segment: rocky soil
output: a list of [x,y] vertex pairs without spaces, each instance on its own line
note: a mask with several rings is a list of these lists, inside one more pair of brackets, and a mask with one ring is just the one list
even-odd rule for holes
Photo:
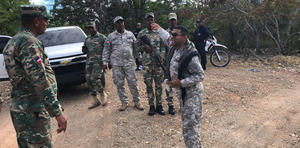
[[[293,59],[300,59],[300,57],[289,58],[275,57],[268,60],[270,64],[263,64],[256,60],[250,59],[246,61],[234,56],[232,61],[226,68],[218,68],[208,65],[204,82],[205,91],[203,102],[203,113],[201,134],[204,147],[225,147],[261,148],[270,147],[300,147],[300,63]],[[153,147],[174,148],[172,147],[184,148],[184,143],[181,128],[181,117],[177,98],[175,98],[175,107],[177,112],[175,116],[167,115],[164,116],[156,115],[152,117],[147,116],[148,108],[144,85],[141,70],[137,73],[142,103],[145,107],[145,111],[139,111],[135,109],[130,95],[130,106],[125,112],[120,112],[116,109],[121,105],[116,92],[116,89],[111,80],[111,72],[107,73],[106,81],[107,83],[106,90],[109,95],[109,102],[107,106],[98,108],[91,110],[86,109],[91,104],[92,98],[88,96],[86,85],[67,88],[60,92],[60,101],[65,110],[65,113],[68,118],[68,128],[65,134],[59,134],[54,133],[56,126],[55,120],[53,120],[53,139],[54,147],[60,148],[71,147],[98,147],[96,148],[125,147],[148,148]],[[0,97],[5,99],[0,117],[0,148],[17,147],[15,133],[11,121],[8,108],[10,86],[9,82],[0,82]],[[167,103],[164,99],[164,108],[167,112]],[[256,72],[249,71],[250,68],[260,71]]]

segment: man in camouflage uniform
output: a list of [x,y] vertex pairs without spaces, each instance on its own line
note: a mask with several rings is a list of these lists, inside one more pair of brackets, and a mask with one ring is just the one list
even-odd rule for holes
[[177,24],[177,17],[176,13],[169,13],[168,18],[170,26],[169,27],[167,30],[167,33],[168,31],[171,35],[173,29]]
[[[171,36],[171,34],[173,29],[177,24],[177,17],[176,13],[169,13],[168,18],[170,26],[169,27],[167,30],[167,32],[169,32]],[[167,98],[166,99],[168,103],[169,109],[169,114],[174,115],[175,115],[176,112],[175,111],[173,100],[173,99],[172,95],[171,97],[168,91],[166,89],[166,94]],[[167,51],[165,52],[168,53],[169,49],[169,47],[166,47]],[[164,64],[166,64],[165,62]]]
[[167,65],[169,71],[172,75],[172,80],[167,82],[171,87],[176,88],[176,95],[180,98],[182,111],[182,124],[184,141],[187,148],[201,148],[200,131],[200,126],[202,111],[202,103],[203,87],[202,82],[204,78],[204,72],[200,63],[199,55],[193,43],[188,40],[188,31],[185,27],[181,26],[177,26],[172,29],[172,38],[169,33],[163,29],[157,24],[153,24],[152,27],[154,30],[158,30],[160,37],[164,39],[164,43],[171,39],[173,42],[167,57]]
[[[102,34],[98,32],[97,31],[96,27],[95,22],[88,22],[86,26],[90,34],[86,39],[83,47],[82,48],[83,53],[86,53],[87,55],[85,74],[86,76],[86,80],[89,87],[89,91],[92,96],[94,100],[92,104],[88,109],[91,109],[96,107],[102,104],[103,106],[106,105],[107,101],[107,96],[104,90],[104,86],[102,85],[103,83],[101,78],[105,78],[102,76],[104,75],[103,71],[102,54],[103,48],[106,37]],[[100,102],[98,99],[97,91],[100,95]]]
[[132,32],[125,30],[124,20],[121,16],[117,16],[114,20],[116,31],[109,34],[105,42],[103,54],[103,58],[104,68],[107,69],[112,66],[113,77],[113,81],[117,87],[118,93],[122,104],[119,110],[124,112],[128,106],[128,98],[125,91],[124,84],[124,80],[126,77],[128,84],[129,88],[134,100],[135,107],[140,110],[144,110],[140,103],[140,99],[137,84],[137,79],[135,74],[134,65],[134,58],[133,53],[136,57],[137,53],[135,47],[136,39]]
[[58,127],[57,132],[65,131],[67,126],[67,122],[62,112],[61,106],[57,99],[57,86],[54,71],[51,69],[47,54],[45,53],[43,44],[36,38],[39,35],[44,33],[48,23],[49,14],[48,14],[45,6],[35,5],[22,5],[21,9],[22,27],[18,33],[9,41],[3,52],[7,71],[12,85],[10,113],[16,133],[19,147],[23,148],[32,147],[52,147],[51,138],[50,117],[55,117],[58,123]]
[[[160,62],[164,62],[163,61],[165,57],[165,50],[163,41],[159,36],[157,32],[153,32],[151,28],[151,24],[155,22],[154,19],[154,14],[151,12],[146,14],[145,18],[146,20],[147,28],[141,30],[138,36],[139,49],[141,50],[145,50],[144,54],[143,55],[142,65],[144,66],[144,82],[146,86],[148,100],[150,108],[148,114],[149,116],[153,116],[157,111],[160,115],[165,115],[162,105],[162,99],[161,101],[162,93],[162,85],[163,79],[162,75],[164,75],[163,71],[160,65]],[[142,42],[141,38],[146,35],[148,37],[151,42],[152,47],[156,49],[154,50],[153,50],[147,45]],[[154,80],[155,86],[155,87],[156,109],[155,109],[153,89],[152,84]],[[159,56],[160,61],[158,61],[156,56]],[[153,52],[157,52],[155,56]]]

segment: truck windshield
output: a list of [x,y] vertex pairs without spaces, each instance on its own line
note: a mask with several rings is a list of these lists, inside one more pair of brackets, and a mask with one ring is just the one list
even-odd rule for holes
[[10,39],[11,38],[5,37],[0,37],[0,54],[2,54],[2,52],[7,43]]
[[47,31],[43,34],[39,36],[38,37],[39,40],[42,41],[43,45],[46,47],[60,45],[69,44],[73,43],[84,42],[86,37],[85,36],[83,32],[80,29],[76,28],[69,28],[71,29],[67,29],[55,30]]

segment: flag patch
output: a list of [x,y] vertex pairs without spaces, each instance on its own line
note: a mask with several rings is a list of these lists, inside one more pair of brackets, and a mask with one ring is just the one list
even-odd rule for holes
[[42,61],[40,57],[40,56],[38,56],[35,58],[36,62],[38,62],[40,65]]
[[169,46],[173,46],[173,40],[168,40],[168,44]]
[[105,43],[108,47],[111,43],[111,41],[107,40],[106,39]]

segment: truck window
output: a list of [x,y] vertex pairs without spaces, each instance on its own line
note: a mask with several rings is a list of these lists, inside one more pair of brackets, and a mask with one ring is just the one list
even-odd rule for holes
[[10,38],[4,37],[0,37],[0,54],[4,53],[3,52],[3,50]]
[[72,28],[68,29],[63,29],[59,30],[47,31],[43,34],[39,36],[38,37],[39,40],[42,41],[43,45],[46,47],[60,45],[69,44],[73,43],[84,42],[86,37],[85,36],[83,32],[80,29],[76,28]]

